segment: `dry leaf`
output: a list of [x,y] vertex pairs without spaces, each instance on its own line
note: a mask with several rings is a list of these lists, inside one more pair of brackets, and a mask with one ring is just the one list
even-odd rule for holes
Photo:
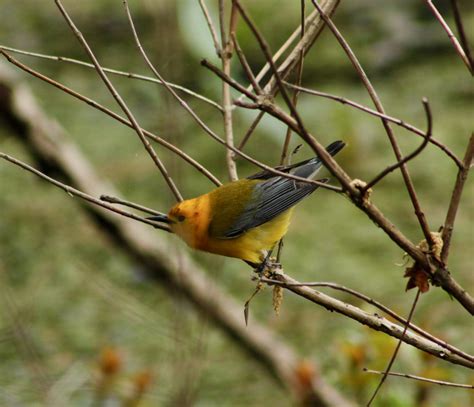
[[416,287],[420,289],[421,293],[426,293],[429,289],[429,281],[428,276],[415,262],[415,265],[406,269],[404,276],[409,278],[406,288],[407,291],[411,289]]

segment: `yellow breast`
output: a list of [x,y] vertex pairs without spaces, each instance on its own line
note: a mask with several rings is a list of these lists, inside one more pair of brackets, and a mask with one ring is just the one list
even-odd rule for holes
[[291,217],[292,208],[268,222],[249,230],[237,238],[231,239],[221,239],[209,238],[205,247],[200,249],[210,252],[230,257],[234,257],[249,261],[253,263],[259,263],[263,260],[266,251],[271,250],[276,244],[287,232]]

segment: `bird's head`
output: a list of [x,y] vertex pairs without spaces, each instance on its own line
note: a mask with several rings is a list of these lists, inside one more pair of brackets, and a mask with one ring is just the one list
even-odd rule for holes
[[186,200],[176,204],[172,207],[167,215],[158,215],[150,217],[149,219],[168,224],[170,227],[171,231],[177,235],[190,245],[193,246],[195,224],[196,218],[196,214],[194,200]]

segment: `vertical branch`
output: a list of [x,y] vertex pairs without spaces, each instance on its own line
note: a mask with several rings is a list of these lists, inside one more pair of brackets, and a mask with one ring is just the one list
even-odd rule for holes
[[463,161],[463,168],[459,170],[446,217],[443,228],[442,234],[443,246],[441,254],[441,259],[443,263],[447,262],[453,229],[455,220],[464,186],[466,180],[474,157],[474,133],[472,133],[468,144]]
[[[220,56],[222,63],[222,70],[226,75],[231,76],[231,61],[233,50],[233,45],[226,34],[225,19],[225,9],[224,0],[219,0],[219,18],[221,38],[221,52]],[[222,106],[224,110],[224,127],[225,139],[228,145],[234,146],[233,124],[232,111],[233,107],[230,90],[230,85],[224,81],[222,81]],[[230,149],[226,149],[226,157],[229,180],[234,181],[238,179],[237,171],[235,161],[235,153]],[[235,23],[235,15],[234,8],[232,5],[231,22],[229,25],[229,29],[230,35]]]

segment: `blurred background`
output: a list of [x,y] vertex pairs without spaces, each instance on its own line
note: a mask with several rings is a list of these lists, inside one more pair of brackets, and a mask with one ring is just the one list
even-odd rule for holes
[[[5,162],[0,162],[0,405],[39,406],[45,395],[73,406],[87,406],[97,399],[105,364],[117,379],[108,388],[109,405],[116,405],[139,385],[146,387],[141,406],[291,405],[292,396],[269,376],[267,371],[181,297],[148,281],[127,256],[121,254],[97,229],[77,203],[60,190]],[[420,98],[427,97],[434,113],[434,136],[461,157],[472,129],[473,87],[465,66],[455,53],[444,31],[423,2],[404,0],[379,6],[376,1],[342,2],[333,19],[363,63],[388,113],[424,129],[426,122]],[[323,189],[299,205],[285,242],[282,261],[286,273],[301,281],[330,281],[343,284],[378,300],[406,317],[415,293],[405,291],[403,251],[345,198]],[[362,372],[363,367],[383,370],[397,341],[285,292],[280,316],[274,316],[269,288],[253,299],[250,318],[265,323],[306,359],[318,363],[318,373],[348,398],[362,404],[380,379]],[[17,74],[33,91],[45,112],[58,121],[93,164],[99,175],[116,186],[124,198],[166,212],[174,199],[133,131],[54,88],[17,70]],[[130,3],[143,44],[162,76],[219,102],[221,96],[221,81],[199,64],[202,57],[219,64],[197,0],[141,0]],[[352,177],[368,180],[395,160],[380,120],[335,102],[301,94],[298,105],[307,127],[325,145],[340,138],[349,144],[336,158]],[[209,138],[160,86],[116,76],[113,80],[142,126],[182,148],[223,180],[227,179],[224,148]],[[1,0],[0,44],[46,54],[88,59],[52,2]],[[105,67],[150,75],[134,44],[121,1],[107,0],[65,1],[65,5]],[[343,96],[371,107],[370,100],[345,55],[330,32],[325,30],[305,59],[303,86]],[[432,231],[443,224],[457,168],[440,150],[431,145],[409,167]],[[472,321],[465,311],[441,289],[434,288],[422,296],[413,321],[425,329],[468,352],[474,352]],[[379,406],[459,406],[474,403],[469,391],[425,385],[391,377],[378,398]],[[473,180],[466,187],[455,227],[449,267],[456,280],[473,292]],[[18,55],[23,62],[117,111],[116,105],[94,71],[87,68]],[[399,173],[393,173],[378,184],[372,200],[415,243],[423,239]],[[272,49],[277,50],[299,24],[299,2],[246,2]],[[254,289],[250,269],[239,261],[195,252],[190,254],[209,272],[209,276],[232,294],[242,306]],[[473,377],[467,369],[450,365],[404,345],[392,370],[467,384]],[[274,119],[265,118],[244,150],[269,165],[277,165],[286,129]],[[187,199],[209,191],[212,185],[205,177],[164,149],[157,149]],[[33,162],[17,138],[0,120],[0,151]],[[257,72],[265,60],[250,33],[240,24],[237,34],[252,67]],[[211,128],[223,136],[222,118],[214,108],[190,98],[189,103]],[[238,143],[257,112],[236,109],[234,131]],[[393,125],[404,153],[418,147],[421,139]],[[470,1],[458,2],[473,43],[474,5]],[[170,256],[185,245],[175,237],[156,231],[169,244]],[[248,176],[258,169],[238,158],[239,176]],[[447,2],[438,7],[454,30],[452,11]],[[245,74],[234,57],[233,76],[246,84]],[[300,161],[313,155],[304,145],[293,158]],[[346,295],[330,293],[368,310],[372,308]],[[217,22],[216,1],[206,2]],[[294,135],[291,149],[300,143]]]

